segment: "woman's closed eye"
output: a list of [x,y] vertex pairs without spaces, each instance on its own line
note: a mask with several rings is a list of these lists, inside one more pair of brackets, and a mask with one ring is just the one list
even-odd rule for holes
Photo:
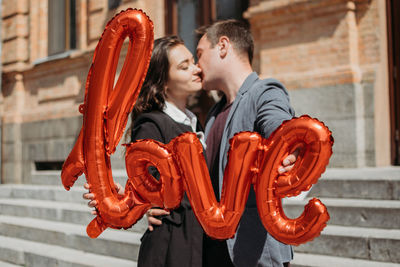
[[185,61],[179,64],[178,67],[179,69],[186,70],[189,68],[189,64],[188,60],[185,60]]

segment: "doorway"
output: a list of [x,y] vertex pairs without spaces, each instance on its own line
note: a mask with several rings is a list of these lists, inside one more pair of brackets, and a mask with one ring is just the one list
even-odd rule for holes
[[400,165],[400,12],[400,1],[396,0],[387,0],[388,35],[389,74],[390,98],[391,127],[391,157],[393,165]]

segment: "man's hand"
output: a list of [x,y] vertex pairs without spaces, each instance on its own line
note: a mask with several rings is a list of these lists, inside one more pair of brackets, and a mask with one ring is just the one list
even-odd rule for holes
[[[89,207],[94,208],[95,208],[98,203],[97,202],[95,199],[94,194],[90,192],[90,186],[88,183],[84,183],[84,188],[88,190],[89,192],[83,194],[83,198],[86,200],[89,200],[88,205]],[[115,183],[115,188],[118,194],[120,195],[124,195],[124,189],[119,183]],[[91,212],[93,215],[97,215],[97,214],[96,210],[92,210]]]
[[290,154],[283,160],[282,164],[279,168],[278,170],[279,174],[282,174],[291,170],[295,164],[296,161],[299,154],[299,149],[297,149],[291,154]]
[[159,219],[155,218],[155,216],[169,215],[171,213],[163,209],[151,208],[146,213],[148,223],[148,227],[149,231],[153,231],[154,229],[153,225],[161,225],[162,223],[163,222]]

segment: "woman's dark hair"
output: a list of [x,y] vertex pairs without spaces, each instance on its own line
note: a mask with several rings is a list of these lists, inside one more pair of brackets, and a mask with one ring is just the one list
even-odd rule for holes
[[131,122],[125,136],[126,141],[130,142],[131,134],[134,121],[140,114],[156,110],[162,111],[165,105],[165,85],[168,80],[168,75],[170,66],[168,56],[169,51],[174,47],[178,45],[183,45],[184,43],[178,36],[167,36],[165,37],[159,38],[154,41],[154,45],[146,77],[134,107],[131,114]]
[[170,49],[176,46],[184,43],[178,36],[166,36],[155,40],[152,54],[147,74],[136,103],[131,114],[132,123],[136,117],[142,113],[158,110],[162,111],[165,104],[165,85],[168,80],[168,75],[170,66],[168,56]]

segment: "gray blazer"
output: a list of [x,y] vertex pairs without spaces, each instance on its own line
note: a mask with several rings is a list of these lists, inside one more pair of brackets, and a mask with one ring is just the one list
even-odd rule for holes
[[[229,148],[229,140],[237,133],[243,131],[251,131],[260,133],[266,139],[285,120],[291,119],[294,115],[294,111],[290,106],[288,93],[285,88],[279,81],[272,79],[260,80],[254,71],[246,79],[239,90],[237,95],[233,103],[225,125],[220,147],[219,162],[219,181],[220,195],[222,186],[224,170],[227,163],[227,155]],[[227,240],[228,249],[232,260],[235,266],[283,266],[282,263],[291,261],[293,257],[293,251],[291,246],[282,243],[276,240],[266,231],[261,222],[257,210],[255,194],[252,187],[247,201],[245,210],[242,217],[235,237]],[[227,100],[224,98],[214,106],[210,112],[207,120],[205,131],[206,139],[215,120],[216,116],[225,104]]]

